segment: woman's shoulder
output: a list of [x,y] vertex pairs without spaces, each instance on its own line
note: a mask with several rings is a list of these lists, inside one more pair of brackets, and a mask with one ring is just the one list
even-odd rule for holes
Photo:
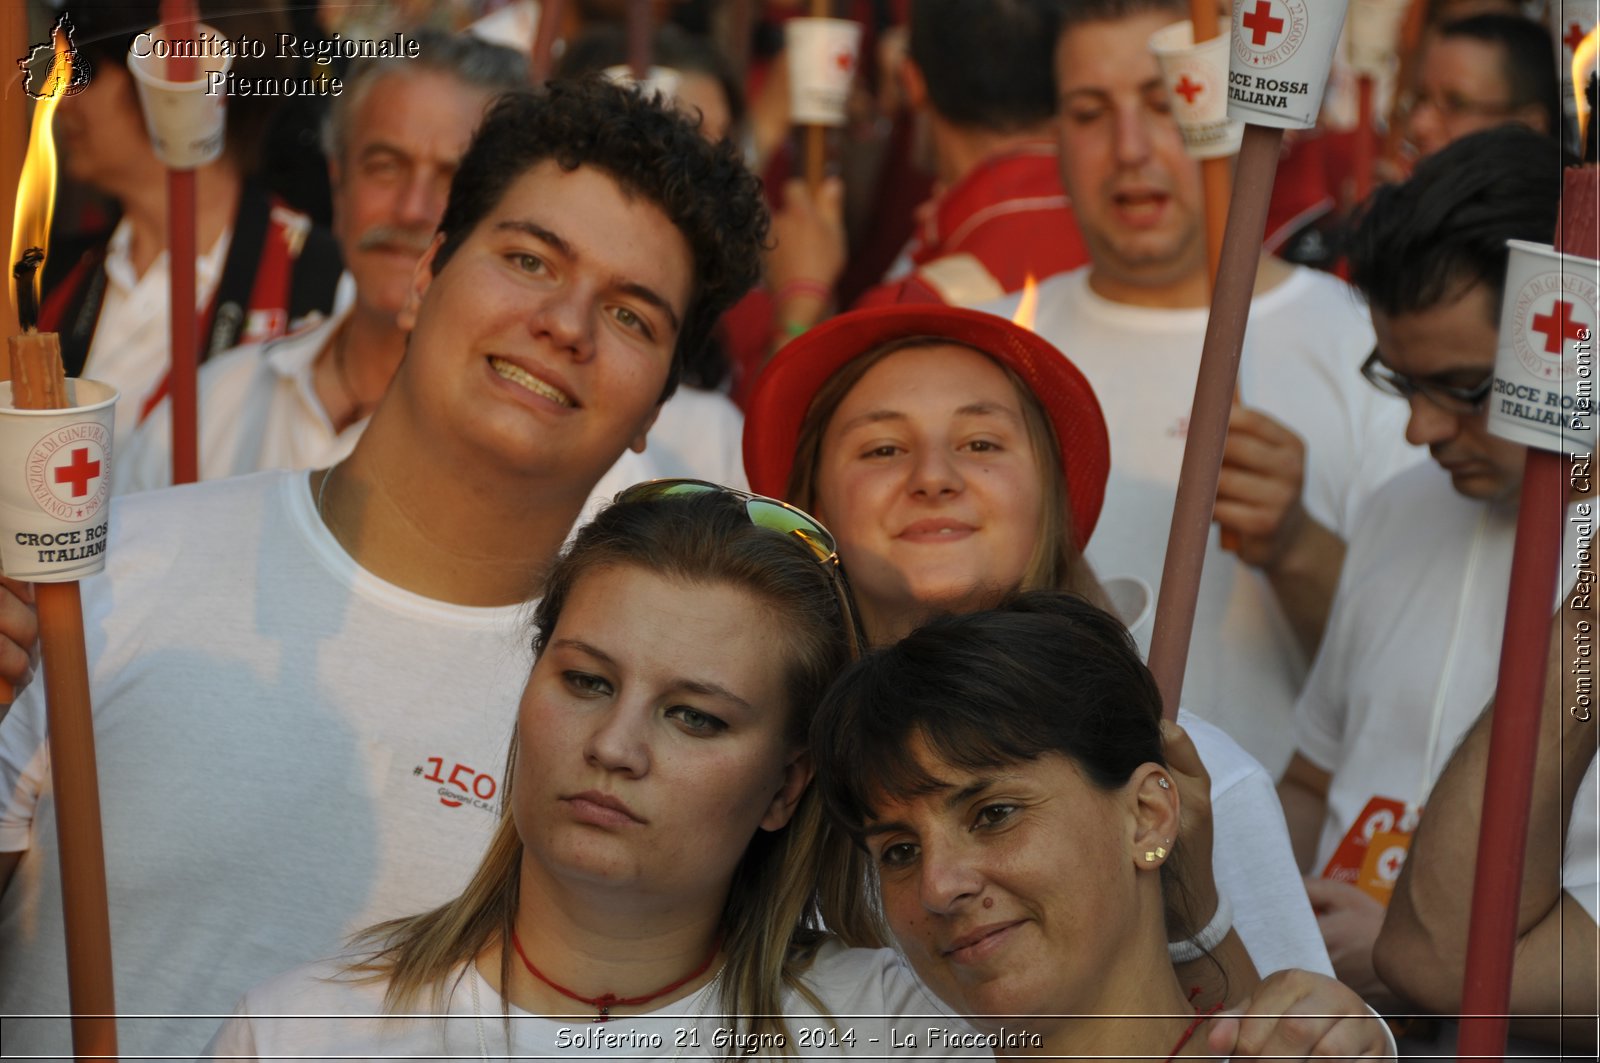
[[851,948],[831,938],[818,948],[809,967],[801,973],[800,981],[822,1004],[824,1012],[836,1016],[943,1016],[947,1011],[918,979],[903,956],[891,948]]
[[365,956],[346,953],[293,968],[261,983],[247,992],[240,1001],[239,1012],[251,1015],[374,1015],[382,1012],[387,980],[364,971],[359,966]]

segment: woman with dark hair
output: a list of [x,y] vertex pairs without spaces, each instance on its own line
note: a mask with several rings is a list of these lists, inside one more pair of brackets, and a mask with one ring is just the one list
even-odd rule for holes
[[[745,426],[745,466],[754,489],[776,493],[818,514],[835,531],[869,642],[887,646],[933,615],[987,608],[1015,590],[1065,590],[1114,608],[1130,627],[1140,626],[1149,590],[1131,579],[1099,583],[1083,556],[1105,498],[1111,453],[1101,408],[1087,380],[1064,355],[1036,334],[991,314],[940,306],[905,305],[842,314],[785,346],[756,384]],[[1331,974],[1326,952],[1299,879],[1270,776],[1224,732],[1183,711],[1166,746],[1192,818],[1185,845],[1193,889],[1179,909],[1197,938],[1174,932],[1173,955],[1184,977],[1215,984],[1213,968],[1196,962],[1199,945],[1217,952],[1237,993],[1249,988],[1257,973],[1300,967]]]
[[[1208,1020],[1220,1005],[1199,1011],[1168,961],[1167,876],[1181,836],[1178,792],[1163,758],[1159,692],[1117,619],[1075,596],[1043,591],[1024,594],[995,610],[939,619],[851,667],[829,693],[812,724],[812,750],[828,810],[870,855],[885,920],[917,974],[947,1005],[987,1034],[998,1055],[1172,1058],[1239,1051],[1237,1026]],[[1300,1035],[1316,1045],[1308,1055],[1343,1054],[1357,1041],[1382,1042],[1377,1016],[1341,1020],[1308,1017]]]

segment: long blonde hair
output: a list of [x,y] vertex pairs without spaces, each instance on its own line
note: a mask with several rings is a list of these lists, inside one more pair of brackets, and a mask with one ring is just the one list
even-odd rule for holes
[[[792,744],[803,747],[814,707],[850,656],[836,587],[818,559],[787,537],[752,524],[741,501],[729,494],[615,503],[582,529],[551,572],[534,617],[536,651],[543,651],[580,576],[600,566],[633,566],[692,583],[729,584],[751,592],[783,616],[790,646],[784,674]],[[785,829],[757,833],[735,871],[728,890],[721,926],[725,964],[719,979],[722,1013],[749,1024],[748,1034],[783,1034],[782,1044],[793,1044],[781,1020],[783,988],[793,988],[820,1010],[822,1005],[800,980],[824,936],[817,903],[818,885],[825,879],[825,854],[836,847],[816,793],[808,787]],[[356,974],[386,979],[385,1007],[392,1011],[409,1010],[428,989],[433,1010],[442,1010],[453,983],[448,975],[474,960],[494,941],[501,946],[501,985],[508,984],[524,847],[511,813],[518,742],[514,738],[508,756],[499,825],[478,868],[459,897],[427,913],[380,924],[361,932],[355,941],[368,954],[351,968]],[[841,904],[842,931],[870,924],[853,903]]]

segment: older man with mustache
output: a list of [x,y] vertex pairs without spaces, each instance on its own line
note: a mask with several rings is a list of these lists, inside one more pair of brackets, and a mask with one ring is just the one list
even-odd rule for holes
[[[210,361],[200,375],[200,477],[210,479],[273,468],[330,466],[348,454],[387,387],[405,350],[405,335],[396,322],[418,260],[427,249],[444,209],[451,178],[491,98],[526,84],[526,64],[521,54],[471,37],[417,33],[420,57],[359,60],[347,78],[345,91],[334,99],[323,131],[333,193],[334,228],[345,263],[336,312],[288,336],[237,348]],[[115,461],[114,484],[119,493],[171,484],[171,428],[164,398]]]

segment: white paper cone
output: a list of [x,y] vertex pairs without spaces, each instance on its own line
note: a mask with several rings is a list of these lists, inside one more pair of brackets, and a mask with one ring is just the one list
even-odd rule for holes
[[861,25],[851,20],[806,18],[795,18],[785,24],[787,64],[790,84],[791,120],[796,125],[843,126],[846,120],[846,107],[857,64],[861,33]]
[[1551,451],[1592,454],[1595,444],[1595,333],[1600,305],[1600,262],[1557,253],[1550,246],[1508,240],[1510,251],[1493,385],[1488,407],[1490,432],[1511,441]]
[[1309,129],[1315,124],[1342,29],[1347,0],[1235,0],[1233,17],[1229,101],[1229,115],[1252,124],[1289,129]]
[[627,63],[605,68],[602,72],[607,79],[622,85],[637,85],[641,94],[646,97],[657,96],[665,103],[670,105],[675,101],[682,76],[678,70],[669,67],[653,66],[649,69],[645,78],[641,81],[634,79],[631,68]]
[[[210,75],[225,75],[233,63],[232,42],[209,26],[198,25],[202,53],[221,52],[225,54],[201,54],[196,58],[200,76],[195,81],[177,82],[166,79],[166,41],[159,26],[137,36],[129,52],[128,67],[134,78],[154,152],[162,162],[172,169],[192,169],[219,158],[224,146],[226,93],[223,78]],[[190,47],[193,42],[177,42]]]
[[32,582],[67,582],[94,574],[102,569],[108,529],[113,411],[118,394],[115,388],[95,380],[68,380],[69,393],[78,404],[66,409],[20,410],[14,408],[10,381],[0,382],[0,568],[7,577]]
[[1220,35],[1197,46],[1193,42],[1193,25],[1186,19],[1165,27],[1150,38],[1150,47],[1160,64],[1173,115],[1183,136],[1187,153],[1192,157],[1202,159],[1231,156],[1237,153],[1242,137],[1243,123],[1229,118],[1227,104],[1230,43],[1226,25],[1219,20]]

